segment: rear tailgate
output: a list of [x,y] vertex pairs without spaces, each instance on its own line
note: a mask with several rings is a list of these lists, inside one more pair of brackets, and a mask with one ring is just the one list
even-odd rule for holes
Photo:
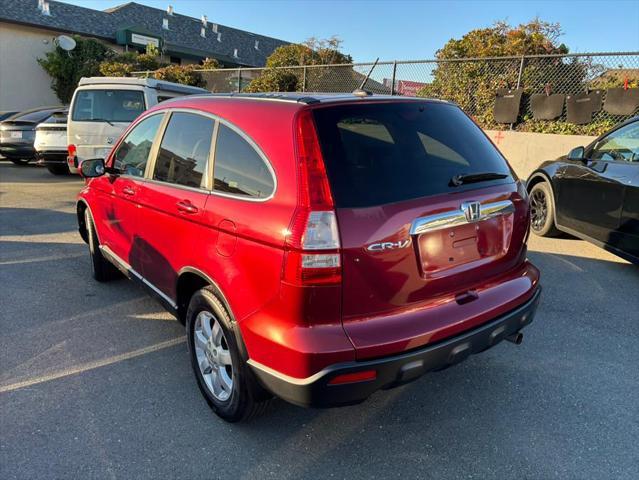
[[[488,293],[492,284],[508,285],[499,278],[523,267],[529,206],[508,165],[487,138],[459,108],[441,102],[395,101],[351,104],[317,108],[314,112],[319,137],[336,206],[343,256],[343,325],[361,358],[414,348],[452,332],[475,326],[468,318],[481,322],[497,312],[516,306],[504,301],[504,294]],[[530,281],[509,283],[507,298],[516,305],[529,290]],[[495,178],[482,182],[454,185],[453,176],[492,172]]]
[[19,121],[4,121],[0,127],[0,143],[22,145],[22,144],[31,145],[34,143],[35,131],[35,125],[33,122]]

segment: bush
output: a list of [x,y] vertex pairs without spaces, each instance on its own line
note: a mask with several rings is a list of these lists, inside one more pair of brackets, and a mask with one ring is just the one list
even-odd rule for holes
[[150,49],[151,45],[147,46],[147,53],[139,54],[136,52],[127,52],[115,55],[100,64],[100,73],[105,76],[131,76],[131,73],[137,71],[152,71],[167,65],[160,62],[157,57],[156,50]]
[[153,78],[193,86],[202,87],[206,87],[206,83],[199,72],[194,70],[200,66],[194,65],[170,65],[165,67],[164,67],[157,70],[152,74]]
[[258,77],[251,81],[249,85],[242,90],[245,92],[253,93],[260,92],[293,92],[301,90],[299,79],[293,72],[282,69],[274,69],[270,70],[266,70]]
[[216,60],[211,58],[207,58],[201,63],[203,64],[199,67],[202,69],[217,69],[221,68],[221,67],[220,63]]
[[68,52],[57,46],[53,51],[46,53],[45,57],[37,60],[44,70],[52,77],[51,88],[63,104],[68,104],[70,101],[81,77],[100,76],[100,63],[104,60],[109,58],[114,54],[111,50],[99,41],[92,39],[87,39],[77,36],[73,36],[76,42],[76,47]]

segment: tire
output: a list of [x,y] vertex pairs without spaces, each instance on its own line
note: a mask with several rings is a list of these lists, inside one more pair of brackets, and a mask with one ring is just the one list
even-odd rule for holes
[[531,209],[531,229],[536,235],[544,237],[556,237],[562,233],[555,227],[555,210],[554,199],[551,187],[548,183],[544,181],[534,185],[529,194]]
[[27,165],[30,161],[30,159],[25,159],[11,158],[10,161],[16,165],[18,165],[22,166]]
[[66,164],[62,164],[58,165],[56,164],[54,165],[46,165],[47,170],[54,175],[66,175],[70,173],[69,170],[68,166]]
[[93,220],[88,208],[84,212],[85,218],[85,222],[87,233],[87,237],[92,268],[92,273],[95,280],[99,282],[105,282],[117,278],[121,275],[117,268],[106,259],[102,254],[99,248],[99,243],[97,237]]
[[210,287],[206,287],[197,291],[191,298],[186,317],[186,324],[189,354],[192,366],[199,388],[212,410],[220,417],[229,422],[236,422],[250,419],[263,413],[269,407],[269,397],[257,382],[247,363],[244,355],[238,345],[239,328],[231,319],[227,311]]

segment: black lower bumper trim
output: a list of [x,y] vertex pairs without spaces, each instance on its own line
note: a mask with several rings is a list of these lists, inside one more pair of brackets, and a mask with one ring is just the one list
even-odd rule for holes
[[37,152],[36,155],[37,163],[40,165],[54,165],[58,166],[67,165],[67,151],[58,152],[60,151],[45,151],[43,152]]
[[[472,355],[487,350],[532,322],[539,302],[542,287],[538,287],[530,300],[512,311],[476,328],[459,335],[414,351],[373,360],[345,363],[333,365],[306,379],[296,379],[285,376],[248,360],[256,376],[267,389],[276,395],[292,403],[303,406],[327,407],[358,404],[379,389],[391,388],[414,380],[427,372],[441,370],[458,363]],[[374,380],[332,385],[328,383],[338,375],[375,369],[377,375]]]

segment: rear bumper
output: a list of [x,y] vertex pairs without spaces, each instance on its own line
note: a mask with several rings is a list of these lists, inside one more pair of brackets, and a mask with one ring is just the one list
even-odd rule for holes
[[35,157],[35,150],[33,146],[28,144],[10,144],[4,143],[0,145],[0,155],[10,159],[14,158],[17,159],[30,159]]
[[[515,309],[478,327],[458,335],[410,352],[366,361],[359,361],[330,365],[313,376],[303,379],[289,377],[251,360],[248,362],[256,376],[266,388],[276,395],[292,403],[303,406],[326,407],[356,404],[364,400],[374,392],[380,389],[391,388],[411,381],[430,371],[441,370],[464,360],[473,354],[479,353],[492,347],[507,337],[516,333],[533,321],[540,298],[542,287],[538,287],[530,299]],[[338,376],[372,370],[376,371],[376,378],[369,380],[331,385],[330,382]]]
[[40,165],[67,165],[67,154],[66,150],[46,150],[44,151],[37,151],[36,153],[37,163]]

